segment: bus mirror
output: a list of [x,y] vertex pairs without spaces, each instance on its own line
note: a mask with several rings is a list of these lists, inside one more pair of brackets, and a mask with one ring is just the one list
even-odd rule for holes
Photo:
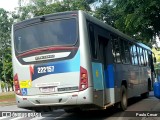
[[154,57],[154,63],[156,63],[156,57]]

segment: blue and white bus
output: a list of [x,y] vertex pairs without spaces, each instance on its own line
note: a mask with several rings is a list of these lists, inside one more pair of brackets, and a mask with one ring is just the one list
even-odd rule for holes
[[65,12],[41,16],[37,17],[14,24],[12,28],[12,58],[13,66],[14,82],[16,97],[16,102],[18,107],[32,109],[39,109],[63,108],[67,111],[75,108],[86,109],[105,109],[118,103],[124,111],[127,109],[127,99],[137,95],[142,95],[143,97],[147,97],[152,85],[153,75],[154,71],[152,53],[150,48],[137,42],[133,39],[119,31],[82,11],[73,11],[71,12]]

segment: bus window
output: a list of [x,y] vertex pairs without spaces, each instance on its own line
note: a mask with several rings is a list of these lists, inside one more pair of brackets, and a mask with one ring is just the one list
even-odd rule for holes
[[122,63],[126,63],[125,58],[125,53],[124,40],[122,39],[121,38],[119,42],[120,42],[121,57]]
[[144,62],[144,66],[148,65],[147,64],[145,51],[143,48],[143,52],[142,55],[143,53]]
[[134,65],[134,61],[133,50],[133,46],[130,42],[129,46],[131,47],[129,48],[131,60],[132,65]]
[[117,63],[121,63],[121,57],[120,56],[121,54],[119,45],[118,38],[119,37],[111,36],[112,38],[112,44],[113,50],[112,48],[112,53],[114,57],[114,62]]
[[134,62],[133,65],[138,65],[138,60],[137,53],[137,49],[135,45],[133,45],[132,48],[132,57]]
[[34,23],[34,25],[32,25],[15,30],[15,48],[18,53],[23,53],[30,50],[35,49],[52,46],[74,46],[77,41],[77,32],[76,19],[72,18],[73,19],[67,19],[51,21],[48,21],[40,23]]
[[144,60],[142,48],[139,48],[140,51],[139,52],[140,56],[139,54],[140,57],[141,65],[144,65]]
[[97,53],[96,46],[96,42],[94,34],[94,28],[92,24],[89,24],[89,34],[90,38],[91,50],[92,57],[93,59],[97,59]]
[[141,64],[141,56],[140,58],[141,54],[140,56],[141,52],[140,54],[140,49],[137,45],[136,49],[137,47],[137,52],[138,62],[140,66]]
[[130,59],[130,55],[129,48],[130,47],[128,42],[126,41],[124,41],[125,53],[125,62],[127,63],[131,63]]
[[148,54],[147,50],[145,50],[146,59],[146,63],[148,67],[149,65]]

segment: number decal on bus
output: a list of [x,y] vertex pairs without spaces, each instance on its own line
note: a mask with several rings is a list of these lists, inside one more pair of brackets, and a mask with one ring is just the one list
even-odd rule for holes
[[38,73],[42,73],[53,72],[54,70],[54,66],[48,66],[46,67],[39,67],[37,68],[38,72]]

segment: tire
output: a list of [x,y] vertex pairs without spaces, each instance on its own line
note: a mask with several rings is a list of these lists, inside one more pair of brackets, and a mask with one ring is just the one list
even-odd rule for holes
[[120,103],[120,107],[124,112],[127,108],[128,101],[127,94],[127,90],[125,86],[123,84],[121,87],[121,93],[120,91],[121,99]]

